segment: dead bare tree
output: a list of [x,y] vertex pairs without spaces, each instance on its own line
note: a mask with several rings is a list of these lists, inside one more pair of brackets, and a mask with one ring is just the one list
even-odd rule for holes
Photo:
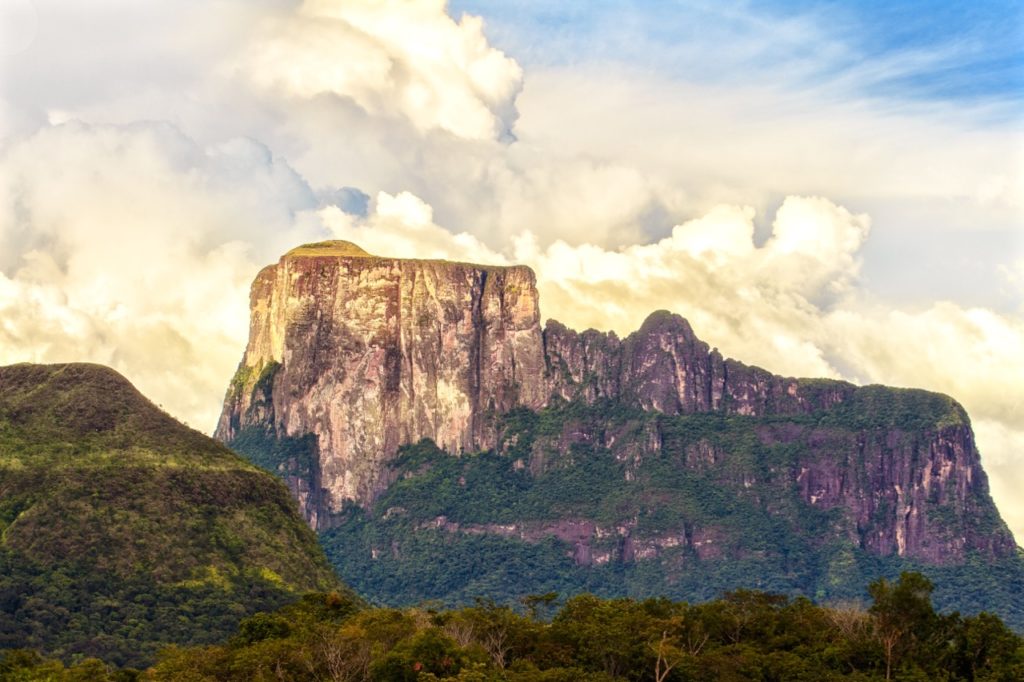
[[494,663],[499,669],[503,670],[506,665],[506,658],[508,653],[511,648],[508,635],[508,629],[504,623],[496,624],[489,628],[481,643],[492,659]]
[[656,654],[655,675],[655,682],[663,682],[668,676],[671,671],[688,655],[671,642],[667,631],[663,631],[661,638],[657,645],[653,644],[649,645]]
[[442,631],[453,640],[461,647],[465,648],[475,642],[475,630],[472,624],[461,620],[452,620],[445,624]]
[[361,633],[332,629],[320,632],[315,649],[316,655],[322,661],[331,682],[360,682],[369,679],[369,668],[371,660],[371,643],[363,637],[355,636]]
[[859,602],[840,602],[829,607],[825,612],[836,631],[845,639],[856,639],[867,635],[870,631],[872,626],[871,617]]

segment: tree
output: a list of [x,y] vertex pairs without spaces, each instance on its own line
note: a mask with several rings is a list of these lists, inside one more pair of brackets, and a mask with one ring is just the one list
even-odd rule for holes
[[925,642],[935,626],[937,618],[930,599],[934,586],[925,576],[916,572],[903,572],[895,585],[882,578],[870,584],[868,591],[874,601],[868,612],[873,616],[876,635],[885,655],[886,680],[891,680],[893,668],[897,666],[903,657],[916,642]]
[[365,629],[357,624],[348,624],[340,626],[322,626],[316,629],[313,638],[311,669],[315,670],[321,666],[325,669],[331,682],[347,682],[367,679],[372,658],[373,642],[368,639]]
[[651,647],[656,655],[655,672],[655,682],[663,682],[677,665],[685,659],[686,653],[669,638],[669,632],[666,630],[662,632],[661,638],[657,644],[652,644]]
[[655,619],[645,612],[643,606],[630,599],[603,600],[592,595],[586,594],[570,598],[552,622],[552,634],[572,647],[575,662],[594,670],[599,670],[611,677],[623,676],[627,671],[644,668],[650,659],[650,643],[657,635]]
[[428,627],[400,643],[387,654],[373,662],[370,668],[370,679],[392,682],[415,682],[422,674],[431,673],[441,678],[456,676],[464,665],[471,662],[455,643],[440,630],[434,627]]
[[270,639],[278,639],[287,637],[291,632],[291,628],[287,620],[279,615],[260,612],[241,621],[239,625],[239,632],[236,639],[239,644],[250,644]]
[[542,594],[531,594],[524,597],[520,598],[520,602],[526,607],[530,618],[536,620],[543,617],[552,610],[559,597],[558,592],[550,592]]
[[963,619],[957,630],[955,664],[957,674],[967,680],[1015,680],[1024,679],[1024,640],[1017,636],[996,616],[984,612],[976,616]]
[[498,669],[505,669],[509,652],[512,648],[515,632],[522,629],[521,622],[522,618],[505,606],[499,606],[492,600],[478,598],[475,606],[463,609],[459,614],[460,620],[470,626],[472,633],[472,639],[481,645]]

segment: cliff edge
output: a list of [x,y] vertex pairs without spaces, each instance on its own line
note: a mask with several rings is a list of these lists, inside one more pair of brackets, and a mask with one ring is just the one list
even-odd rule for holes
[[[399,476],[415,475],[392,466],[401,447],[428,439],[449,454],[512,451],[506,416],[517,410],[562,414],[559,429],[535,439],[524,467],[539,475],[556,459],[570,460],[573,445],[601,448],[624,460],[666,456],[677,428],[664,419],[649,420],[636,434],[618,434],[612,421],[579,424],[564,417],[563,405],[609,405],[667,417],[701,414],[746,417],[756,457],[787,447],[790,459],[763,475],[754,469],[735,472],[737,494],[759,486],[759,476],[813,510],[836,511],[834,531],[847,536],[854,546],[880,556],[892,554],[938,564],[959,561],[969,554],[1010,558],[1017,546],[993,505],[966,412],[953,399],[937,394],[826,380],[785,378],[726,358],[697,338],[685,319],[665,311],[654,312],[637,331],[621,340],[613,333],[572,331],[554,320],[541,327],[534,273],[525,266],[502,267],[372,256],[349,242],[327,242],[298,247],[259,273],[252,287],[251,339],[229,390],[215,436],[284,476],[313,528],[329,529],[348,504],[369,508]],[[678,466],[695,469],[738,459],[726,448],[688,440]]]

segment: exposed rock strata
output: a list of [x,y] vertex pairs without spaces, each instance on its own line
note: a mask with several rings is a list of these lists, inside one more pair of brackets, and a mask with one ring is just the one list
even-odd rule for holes
[[[989,557],[1011,557],[1017,549],[992,502],[969,424],[964,421],[922,431],[890,427],[856,429],[818,424],[811,420],[762,422],[756,430],[757,449],[766,453],[777,447],[796,446],[796,455],[789,461],[766,455],[767,466],[734,467],[722,466],[735,454],[704,439],[682,445],[661,418],[622,427],[566,420],[560,433],[533,441],[529,461],[522,464],[536,476],[543,475],[550,466],[571,457],[574,446],[584,445],[607,450],[625,464],[624,477],[629,482],[647,459],[662,457],[662,450],[674,453],[679,467],[716,477],[715,483],[755,502],[755,506],[769,511],[786,501],[775,496],[787,488],[809,507],[836,513],[830,534],[813,542],[819,545],[841,536],[852,545],[877,555],[895,555],[937,563],[959,561],[971,552]],[[708,553],[743,556],[746,548],[729,546],[713,524],[684,524],[677,533],[651,535],[638,532],[629,520],[623,520],[613,531],[623,540],[617,555],[622,562],[656,556],[661,550],[681,546],[692,548],[701,559]],[[519,538],[530,542],[549,534],[577,546],[601,545],[601,530],[592,523],[586,537],[563,538],[561,522],[552,522],[539,534],[526,525],[517,530]],[[447,530],[460,530],[448,523]]]
[[[250,341],[229,392],[215,436],[229,443],[255,428],[276,439],[316,436],[311,468],[288,481],[313,526],[324,528],[348,500],[367,506],[390,484],[390,463],[401,446],[427,438],[453,454],[500,447],[499,417],[517,406],[540,410],[554,401],[611,402],[667,415],[712,412],[760,417],[804,416],[843,409],[871,392],[844,382],[785,378],[727,359],[696,337],[685,319],[663,311],[652,314],[638,331],[625,338],[592,330],[577,333],[552,320],[541,329],[534,275],[530,269],[375,257],[344,241],[297,248],[260,273],[253,284]],[[941,562],[958,558],[971,549],[999,557],[1015,552],[1008,530],[983,537],[970,534],[971,518],[995,513],[965,413],[947,398],[950,423],[915,431],[867,423],[860,429],[815,429],[803,423],[766,425],[760,436],[766,444],[791,440],[807,444],[808,456],[790,474],[793,488],[812,506],[844,509],[851,541],[871,551]],[[639,432],[618,434],[582,427],[540,447],[524,466],[538,476],[553,452],[565,452],[571,442],[587,442],[611,449],[624,458],[640,458],[663,447],[664,435],[649,424]],[[619,556],[642,558],[658,551],[658,541],[625,534]],[[681,466],[698,468],[730,453],[690,447]],[[594,561],[587,541],[575,540],[583,563]]]
[[691,551],[697,559],[717,559],[722,557],[720,535],[712,528],[694,528],[686,524],[679,532],[654,535],[643,535],[636,532],[636,520],[632,519],[613,526],[602,526],[587,519],[563,519],[553,522],[502,524],[461,524],[441,516],[426,524],[422,524],[417,530],[438,529],[448,532],[475,535],[494,535],[534,543],[553,537],[563,542],[569,548],[567,553],[578,566],[600,565],[613,562],[626,563],[655,558],[667,549],[680,548]]
[[267,429],[278,437],[315,434],[318,448],[315,487],[322,489],[322,509],[305,511],[308,519],[323,511],[338,512],[346,499],[368,504],[387,484],[386,465],[400,445],[428,438],[450,452],[477,450],[495,443],[493,416],[521,405],[537,408],[545,404],[544,359],[534,274],[526,267],[485,267],[458,263],[377,258],[345,242],[297,248],[258,274],[251,291],[252,314],[249,345],[228,395],[215,437],[231,443],[246,426]]

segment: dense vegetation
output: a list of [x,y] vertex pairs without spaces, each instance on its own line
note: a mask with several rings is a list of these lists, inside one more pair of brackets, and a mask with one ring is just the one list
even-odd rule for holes
[[[553,538],[532,542],[489,534],[461,533],[428,528],[412,531],[396,523],[369,523],[361,516],[323,535],[324,546],[346,583],[377,604],[404,605],[432,599],[446,606],[469,604],[480,594],[506,605],[530,590],[568,594],[591,592],[604,597],[627,596],[638,598],[659,595],[674,599],[704,600],[731,589],[772,590],[789,596],[808,595],[819,601],[864,598],[872,575],[893,578],[906,570],[920,571],[938,583],[934,601],[942,608],[977,613],[987,609],[1017,616],[1014,627],[1019,631],[1020,594],[1024,593],[1024,575],[1020,560],[990,560],[973,557],[963,564],[936,567],[895,557],[882,558],[851,548],[838,580],[833,572],[789,574],[782,559],[770,557],[692,560],[677,576],[667,575],[661,559],[580,567],[572,559],[573,546]],[[842,555],[833,560],[839,565]]]
[[[559,604],[554,594],[525,597],[517,610],[484,600],[458,610],[361,608],[353,599],[334,594],[309,595],[275,613],[250,616],[228,642],[217,646],[165,649],[156,666],[138,677],[155,680],[240,680],[313,680],[398,682],[438,680],[532,682],[610,682],[614,680],[669,682],[717,680],[799,681],[858,680],[957,680],[1008,682],[1024,679],[1024,641],[989,613],[970,617],[937,614],[930,601],[931,585],[921,574],[905,573],[896,581],[878,580],[869,587],[873,603],[867,610],[852,604],[824,608],[807,601],[740,589],[717,600],[693,605],[661,599],[602,599],[584,593]],[[10,679],[106,679],[101,661],[86,661],[70,671],[26,652],[13,652],[0,662],[0,674]],[[131,671],[118,671],[122,679],[131,679]]]
[[15,366],[0,368],[0,648],[31,647],[68,661],[94,656],[116,665],[147,665],[163,645],[213,643],[228,637],[244,617],[294,601],[304,591],[340,588],[311,531],[302,523],[283,484],[214,441],[182,425],[157,409],[114,371],[93,365]]
[[[962,409],[944,395],[868,386],[857,390],[848,405],[810,415],[758,418],[719,414],[664,415],[629,409],[614,403],[558,404],[537,413],[522,408],[501,417],[501,445],[498,450],[453,457],[426,441],[404,448],[393,465],[395,482],[370,509],[348,508],[332,529],[321,533],[321,542],[343,580],[375,602],[398,607],[431,598],[447,606],[464,605],[481,596],[508,605],[521,594],[540,591],[703,600],[733,589],[758,589],[820,601],[865,598],[868,582],[880,575],[893,578],[905,570],[920,570],[938,581],[937,604],[966,613],[995,610],[1018,630],[1024,630],[1024,563],[1019,556],[997,560],[970,555],[963,563],[939,567],[869,553],[848,539],[858,533],[841,509],[824,510],[806,503],[794,488],[792,470],[810,460],[807,432],[832,445],[816,449],[814,457],[848,459],[866,423],[887,437],[891,427],[912,445],[944,425],[964,423]],[[998,515],[968,517],[936,505],[929,514],[952,514],[943,523],[950,532],[983,536],[1001,525]],[[579,549],[559,525],[583,521],[602,529],[601,537],[588,540],[589,560],[580,561]],[[617,444],[609,448],[566,434],[600,434]],[[660,543],[656,551],[637,559],[635,554],[644,544]],[[644,450],[637,446],[654,433],[660,448]]]

